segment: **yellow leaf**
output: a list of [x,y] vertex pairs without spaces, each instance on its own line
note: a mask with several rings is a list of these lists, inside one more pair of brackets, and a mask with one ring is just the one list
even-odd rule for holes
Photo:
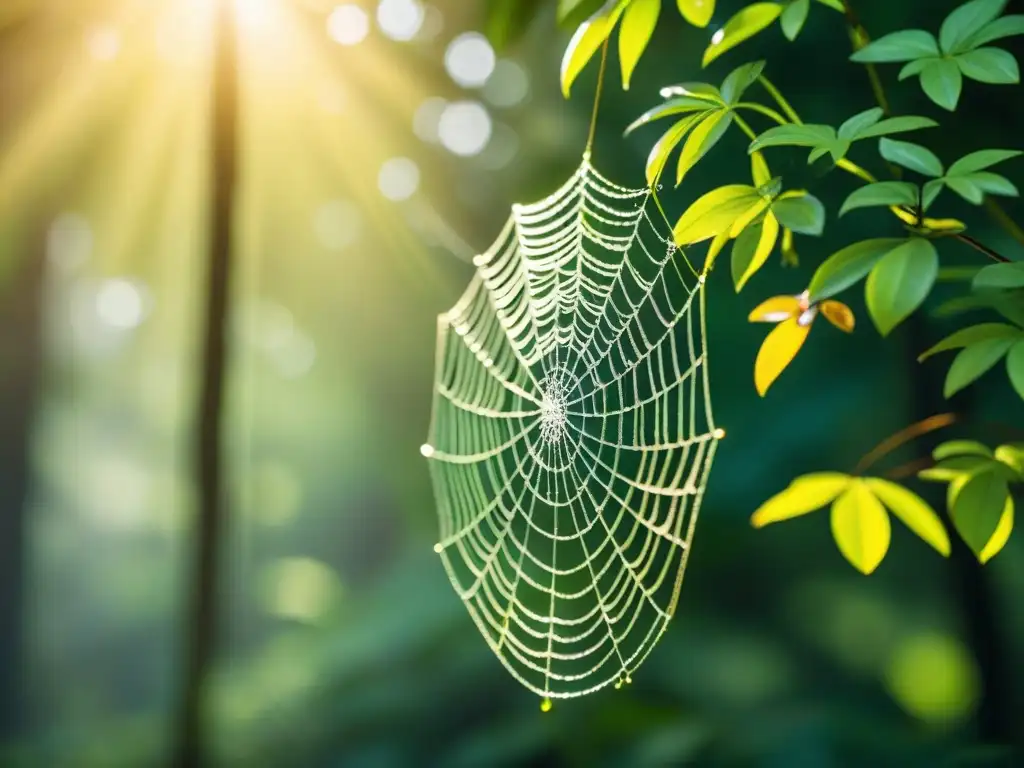
[[855,325],[855,319],[854,314],[848,306],[841,302],[834,300],[827,300],[820,303],[818,306],[821,313],[829,322],[839,329],[848,333],[853,332]]
[[1012,496],[1008,496],[998,524],[990,539],[978,556],[981,563],[985,564],[1003,548],[1008,540],[1014,526],[1014,504]]
[[648,185],[652,187],[656,185],[671,153],[689,130],[707,114],[705,111],[682,118],[663,134],[652,148],[647,161],[646,172]]
[[752,175],[755,187],[761,188],[771,180],[771,175],[766,161],[763,155],[760,151],[755,151],[751,153]]
[[633,71],[647,46],[657,24],[662,0],[632,0],[625,10],[619,32],[619,49],[623,88],[628,91]]
[[755,362],[754,376],[756,389],[761,396],[765,395],[766,391],[795,357],[806,339],[811,325],[800,325],[795,317],[782,322],[773,329],[762,344]]
[[764,301],[753,310],[748,317],[749,322],[768,322],[777,323],[795,316],[801,311],[799,298],[792,296],[775,296]]
[[748,226],[755,219],[769,207],[770,203],[762,197],[753,205],[733,222],[728,235],[732,238],[738,237]]
[[890,542],[891,532],[889,519],[884,507],[862,480],[853,480],[842,495],[837,498],[832,507],[831,522],[833,536],[840,551],[846,559],[864,574],[871,574],[884,558]]
[[710,245],[705,259],[704,270],[705,274],[713,268],[715,261],[729,239],[729,235],[727,231],[723,231],[714,237]]
[[765,217],[762,223],[760,237],[754,255],[736,285],[736,291],[741,290],[747,281],[764,265],[774,248],[777,241],[779,230],[778,220],[770,211]]
[[784,227],[781,246],[781,250],[783,257],[783,266],[795,267],[799,265],[799,257],[793,243],[794,238],[792,230]]
[[808,474],[797,478],[784,490],[771,498],[759,507],[751,517],[751,524],[756,528],[760,528],[768,524],[789,519],[817,510],[834,500],[850,483],[851,478],[846,474],[831,472],[821,472]]
[[709,192],[697,199],[682,215],[673,229],[676,245],[687,245],[709,239],[723,232],[727,232],[736,218],[759,201],[760,197],[752,187],[745,185],[725,185]]
[[732,113],[722,110],[711,112],[701,123],[695,126],[685,142],[678,162],[676,183],[678,187],[685,175],[717,142],[731,123],[733,118]]
[[712,36],[712,41],[703,54],[702,67],[705,67],[723,53],[756,34],[771,24],[782,12],[782,6],[776,3],[766,2],[760,2],[745,7],[728,20],[724,26]]
[[715,6],[715,0],[677,0],[679,9],[683,17],[691,24],[699,28],[703,28],[707,26],[714,12]]
[[563,56],[561,67],[561,84],[564,97],[568,99],[572,83],[596,52],[610,35],[626,5],[622,0],[608,0],[604,6],[579,26],[570,41]]
[[919,223],[914,214],[897,206],[890,206],[890,210],[905,223],[913,227],[922,234],[944,233],[949,234],[963,231],[967,226],[960,220],[949,218],[943,219],[925,218]]
[[899,484],[879,478],[866,478],[865,482],[883,504],[918,536],[944,556],[950,556],[950,542],[946,528],[938,516],[927,503],[916,494]]

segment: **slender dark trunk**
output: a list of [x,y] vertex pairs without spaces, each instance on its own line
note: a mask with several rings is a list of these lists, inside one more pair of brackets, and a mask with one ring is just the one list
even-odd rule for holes
[[[966,641],[978,665],[982,694],[977,716],[977,739],[987,744],[1011,745],[1015,738],[1015,729],[1012,721],[1013,697],[1005,644],[999,625],[997,600],[987,573],[954,529],[946,507],[945,496],[930,485],[924,491],[928,500],[942,515],[952,542],[950,561],[953,585],[958,594]],[[922,365],[915,361],[916,352],[909,352],[914,420],[950,409],[939,390],[944,374],[942,367],[945,363],[933,361]],[[930,345],[920,315],[913,315],[906,323],[912,350],[925,349]],[[922,454],[928,456],[937,443],[947,439],[942,432],[925,435],[920,444]],[[971,393],[968,389],[955,399],[956,410],[962,413],[969,409]]]
[[40,238],[39,247],[33,247],[0,290],[0,650],[0,750],[11,741],[24,736],[26,721],[26,700],[23,673],[25,666],[25,610],[26,524],[31,478],[30,455],[31,433],[42,364],[42,283],[44,272],[44,249]]
[[198,504],[191,589],[186,617],[186,658],[174,764],[182,768],[195,768],[207,764],[209,744],[204,700],[215,649],[218,608],[218,553],[228,504],[224,478],[224,411],[226,369],[228,357],[227,331],[231,282],[231,244],[237,161],[237,44],[231,0],[220,0],[217,9],[213,73],[211,201],[205,328],[195,450],[195,470]]

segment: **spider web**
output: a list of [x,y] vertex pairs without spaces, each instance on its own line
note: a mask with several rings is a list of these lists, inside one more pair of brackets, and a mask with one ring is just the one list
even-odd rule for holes
[[700,505],[720,431],[714,427],[708,390],[703,281],[649,215],[649,189],[630,189],[613,183],[595,170],[587,153],[573,176],[555,193],[536,203],[516,206],[497,241],[474,261],[478,271],[456,306],[439,317],[434,398],[429,440],[421,450],[430,461],[440,523],[439,553],[452,584],[487,642],[511,674],[529,689],[547,698],[580,696],[609,685],[627,683],[659,639],[675,609]]

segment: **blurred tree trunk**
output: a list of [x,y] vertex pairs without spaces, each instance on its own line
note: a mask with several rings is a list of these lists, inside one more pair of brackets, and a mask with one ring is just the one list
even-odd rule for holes
[[0,746],[23,734],[26,700],[23,674],[25,666],[25,609],[26,523],[31,477],[30,458],[33,418],[40,379],[42,355],[42,289],[44,248],[41,235],[38,244],[30,249],[30,258],[21,258],[0,286]]

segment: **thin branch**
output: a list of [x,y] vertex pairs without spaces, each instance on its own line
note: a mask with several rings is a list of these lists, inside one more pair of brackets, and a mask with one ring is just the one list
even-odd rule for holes
[[1011,260],[1003,256],[991,248],[987,246],[970,236],[962,233],[959,233],[953,236],[958,240],[968,245],[978,251],[984,254],[991,259],[997,262],[1010,264]]
[[862,457],[851,473],[855,475],[860,475],[885,456],[910,441],[930,432],[949,426],[959,418],[956,413],[944,413],[934,415],[913,424],[891,435]]

